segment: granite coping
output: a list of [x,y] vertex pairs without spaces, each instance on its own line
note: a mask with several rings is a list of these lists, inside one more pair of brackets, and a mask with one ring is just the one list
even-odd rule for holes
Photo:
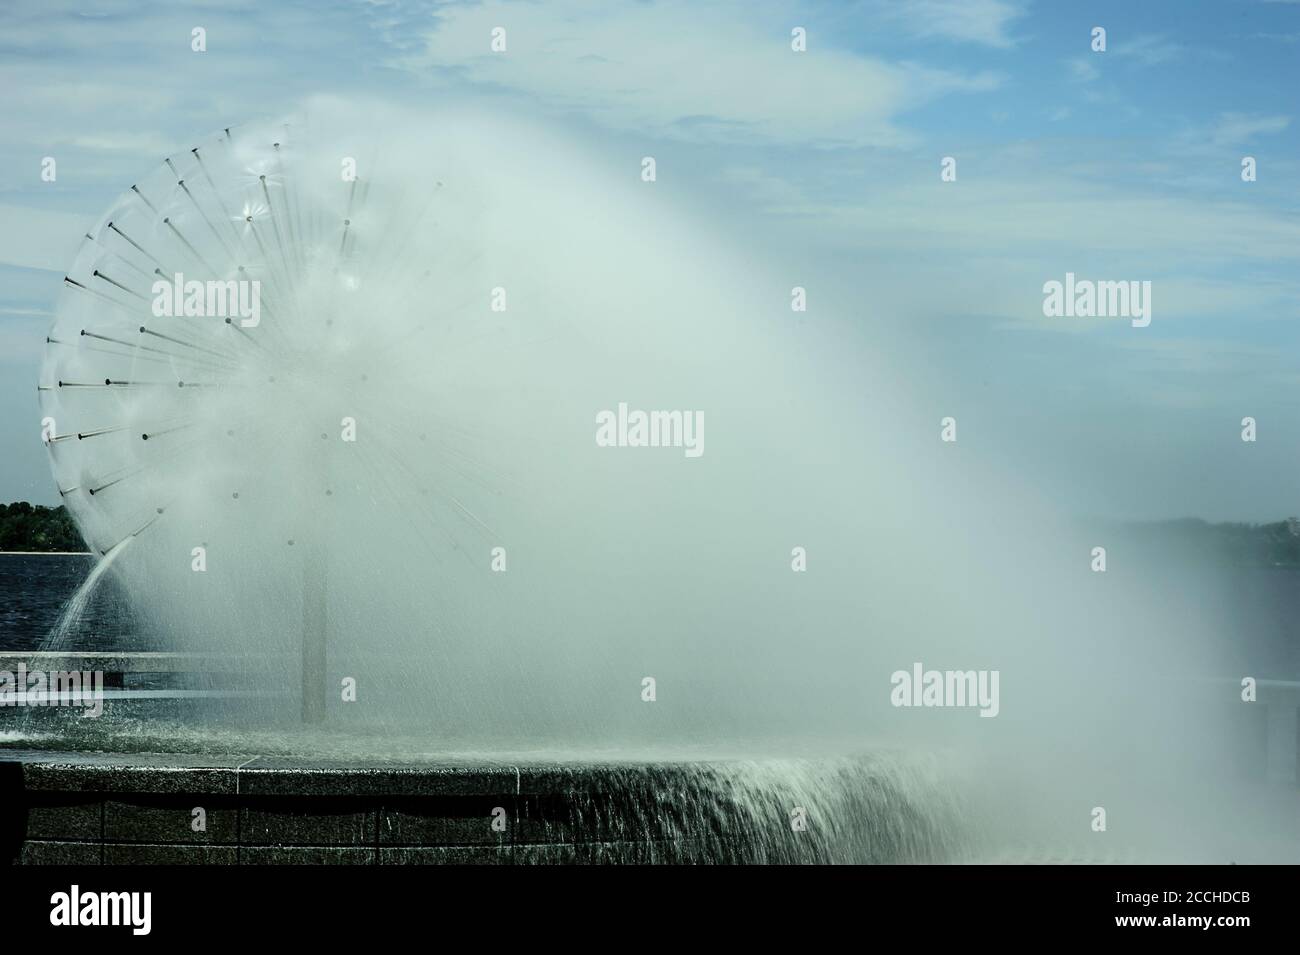
[[429,761],[363,763],[355,760],[239,754],[222,755],[135,753],[85,753],[0,747],[0,785],[5,764],[20,766],[22,789],[28,792],[166,794],[204,794],[234,796],[407,796],[566,795],[595,789],[616,780],[621,789],[657,786],[673,780],[686,766],[617,763],[517,765],[485,761],[472,763],[440,763]]
[[[674,837],[663,827],[641,819],[621,823],[623,809],[654,785],[672,781],[678,773],[661,765],[535,765],[392,763],[245,755],[81,753],[0,748],[0,805],[21,809],[17,815],[0,812],[0,853],[27,863],[367,864],[457,862],[634,861],[679,858],[678,848],[649,844]],[[614,816],[573,817],[574,795],[615,794],[606,807]],[[204,826],[196,831],[191,824],[196,806],[203,810]],[[496,812],[504,811],[507,828],[493,828]]]

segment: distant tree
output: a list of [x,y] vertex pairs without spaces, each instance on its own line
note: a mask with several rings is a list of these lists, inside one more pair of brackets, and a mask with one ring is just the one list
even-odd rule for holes
[[51,507],[31,504],[27,502],[16,502],[8,505],[0,504],[0,551],[83,551],[87,548],[68,511],[65,506]]

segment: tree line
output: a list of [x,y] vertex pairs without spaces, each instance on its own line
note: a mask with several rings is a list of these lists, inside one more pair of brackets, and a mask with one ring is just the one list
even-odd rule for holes
[[24,501],[8,504],[0,504],[0,551],[34,551],[41,552],[64,551],[84,551],[89,550],[65,506],[51,507],[31,504]]

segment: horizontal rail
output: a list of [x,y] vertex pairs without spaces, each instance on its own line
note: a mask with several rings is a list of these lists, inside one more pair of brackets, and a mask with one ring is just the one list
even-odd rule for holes
[[289,664],[291,656],[168,652],[160,651],[119,652],[33,651],[0,651],[0,670],[14,671],[22,666],[31,671],[60,671],[83,670],[124,673],[244,672],[257,667]]
[[178,699],[270,698],[295,695],[287,691],[195,690],[130,690],[107,688],[98,691],[88,690],[53,692],[29,700],[29,693],[19,693],[0,707],[19,706],[40,709],[61,706],[88,706],[96,700],[110,701],[121,700]]

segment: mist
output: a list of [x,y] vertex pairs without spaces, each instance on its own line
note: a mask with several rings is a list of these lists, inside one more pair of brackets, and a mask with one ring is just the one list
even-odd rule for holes
[[[791,307],[795,291],[780,266],[726,240],[701,212],[667,198],[635,168],[611,167],[541,122],[446,109],[419,111],[321,97],[289,120],[234,127],[173,156],[108,210],[68,273],[40,380],[54,479],[86,538],[111,564],[157,648],[239,656],[249,697],[184,722],[188,740],[256,731],[310,753],[346,747],[349,735],[393,750],[640,756],[784,756],[896,751],[924,758],[992,833],[1010,827],[1041,842],[1082,840],[1093,806],[1109,805],[1131,843],[1190,858],[1227,851],[1203,833],[1246,807],[1229,767],[1240,740],[1221,718],[1240,674],[1223,672],[1225,631],[1180,608],[1177,595],[1205,585],[1205,568],[1165,566],[1152,578],[1114,552],[1115,569],[1099,574],[1076,506],[1091,490],[1058,480],[1043,486],[967,436],[971,420],[923,396],[930,370],[885,327],[850,320],[856,302],[817,299],[815,323]],[[152,284],[175,276],[260,282],[259,322],[155,314]],[[921,669],[997,674],[997,707],[897,705],[892,676]],[[601,446],[598,422],[621,407],[699,422],[697,455],[684,446]],[[317,617],[324,607],[330,734],[296,730],[303,632]],[[1269,851],[1261,834],[1281,824],[1256,808],[1237,845]],[[1176,827],[1165,810],[1172,793],[1186,798]],[[1234,678],[1208,698],[1201,679]],[[166,732],[121,722],[122,733]]]

